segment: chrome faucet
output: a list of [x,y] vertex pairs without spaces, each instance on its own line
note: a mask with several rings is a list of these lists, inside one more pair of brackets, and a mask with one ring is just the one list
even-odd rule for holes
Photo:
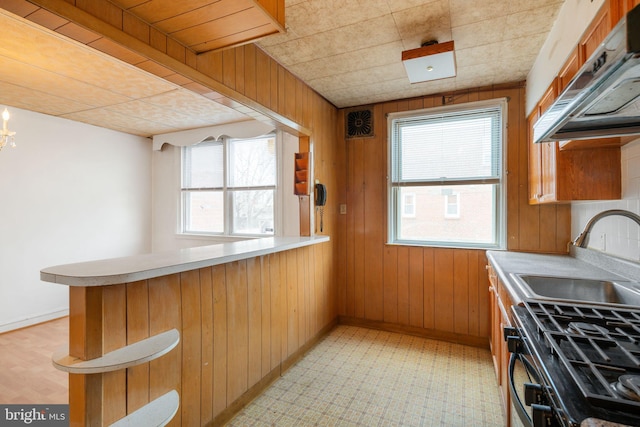
[[609,210],[603,211],[595,215],[589,220],[584,229],[576,239],[572,242],[574,246],[584,248],[586,247],[587,239],[594,224],[601,219],[608,216],[614,216],[612,215],[623,216],[631,219],[634,221],[640,226],[640,216],[632,212],[624,210],[618,209]]

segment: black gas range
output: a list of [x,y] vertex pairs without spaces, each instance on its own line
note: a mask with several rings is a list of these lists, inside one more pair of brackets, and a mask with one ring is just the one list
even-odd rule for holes
[[[521,306],[512,307],[516,327],[504,330],[512,353],[509,378],[515,407],[524,425],[543,426],[570,426],[601,425],[600,420],[623,425],[640,426],[640,307],[624,308],[620,306],[573,304],[549,301],[528,300]],[[514,368],[519,365],[526,375],[515,375]]]

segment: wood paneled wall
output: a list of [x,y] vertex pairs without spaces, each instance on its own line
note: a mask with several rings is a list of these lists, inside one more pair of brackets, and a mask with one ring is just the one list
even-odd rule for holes
[[[171,389],[180,393],[180,410],[170,425],[197,426],[222,422],[231,415],[247,391],[259,383],[273,379],[336,321],[336,296],[332,278],[325,274],[332,262],[331,247],[328,243],[316,245],[138,282],[92,289],[83,315],[103,333],[91,334],[92,338],[101,337],[101,351],[105,353],[173,328],[179,330],[181,339],[177,347],[159,359],[125,370],[102,374],[72,375],[74,381],[87,384],[82,390],[70,388],[70,400],[87,399],[87,408],[95,408],[98,413],[80,412],[74,404],[71,409],[71,425],[93,425],[109,425]],[[84,294],[85,288],[72,288],[72,294]],[[72,314],[78,314],[79,306],[72,306]],[[100,342],[93,340],[95,346],[100,346]],[[71,323],[81,320],[76,316]]]
[[[484,251],[425,247],[386,245],[387,215],[387,113],[404,111],[504,97],[508,99],[508,124],[506,140],[507,172],[507,240],[508,250],[564,253],[570,237],[570,205],[529,206],[527,197],[528,167],[527,134],[524,84],[518,83],[383,103],[373,105],[375,136],[370,138],[346,139],[341,135],[347,150],[347,185],[344,199],[348,206],[346,222],[344,270],[346,279],[339,288],[339,313],[349,321],[360,320],[385,327],[404,326],[406,330],[442,338],[484,344],[488,335],[488,281],[485,269],[486,261]],[[344,111],[340,111],[338,129],[344,129]]]

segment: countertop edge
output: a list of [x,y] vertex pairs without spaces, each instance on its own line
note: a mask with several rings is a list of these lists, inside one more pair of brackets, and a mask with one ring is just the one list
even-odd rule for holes
[[[625,277],[620,275],[620,270],[604,269],[602,264],[592,262],[584,257],[576,257],[571,254],[551,254],[508,251],[494,251],[490,250],[486,252],[487,260],[491,263],[500,279],[504,284],[514,304],[521,305],[524,300],[535,298],[524,289],[512,275],[523,274],[530,274],[554,277],[572,277],[599,280],[629,280]],[[555,300],[552,298],[541,298],[547,300]],[[634,267],[640,269],[640,265]]]
[[118,258],[98,260],[54,266],[45,268],[40,271],[40,279],[46,282],[79,287],[85,287],[104,286],[138,281],[227,263],[269,254],[300,248],[330,241],[330,236],[314,236],[312,237],[274,237],[203,246],[159,253],[150,253]]
[[506,289],[513,304],[518,305],[523,305],[523,301],[528,297],[521,292],[516,290],[509,274],[504,271],[502,265],[493,255],[494,251],[487,251],[486,255],[489,262],[492,266],[501,281],[506,284],[505,289]]

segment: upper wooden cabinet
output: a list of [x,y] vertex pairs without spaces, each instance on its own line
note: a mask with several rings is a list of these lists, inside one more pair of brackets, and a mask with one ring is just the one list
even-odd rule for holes
[[[561,150],[558,142],[539,143],[535,145],[530,138],[529,145],[529,204],[538,204],[577,201],[577,200],[608,200],[621,198],[621,158],[619,146],[584,149]],[[534,120],[530,117],[530,122]]]
[[596,200],[617,199],[621,198],[621,161],[619,145],[611,147],[607,146],[585,149],[561,150],[561,142],[533,143],[533,125],[542,113],[550,106],[557,95],[560,82],[557,78],[542,98],[537,107],[528,118],[529,132],[529,169],[528,173],[529,187],[529,204],[536,204],[566,202],[577,200]]
[[557,78],[544,94],[534,112],[528,118],[529,130],[529,204],[536,204],[566,202],[577,200],[596,200],[617,199],[621,198],[621,164],[620,149],[618,145],[612,147],[606,146],[587,149],[561,150],[561,142],[533,143],[533,137],[532,126],[536,121],[550,106],[558,94],[558,89],[561,85],[561,79]]
[[582,65],[602,42],[622,16],[637,4],[640,0],[607,0],[594,19],[556,77],[542,97],[528,118],[529,134],[529,204],[565,202],[576,200],[596,200],[619,199],[621,195],[621,179],[620,146],[630,140],[627,138],[607,138],[563,141],[533,144],[533,126],[542,114],[548,109],[576,75]]

